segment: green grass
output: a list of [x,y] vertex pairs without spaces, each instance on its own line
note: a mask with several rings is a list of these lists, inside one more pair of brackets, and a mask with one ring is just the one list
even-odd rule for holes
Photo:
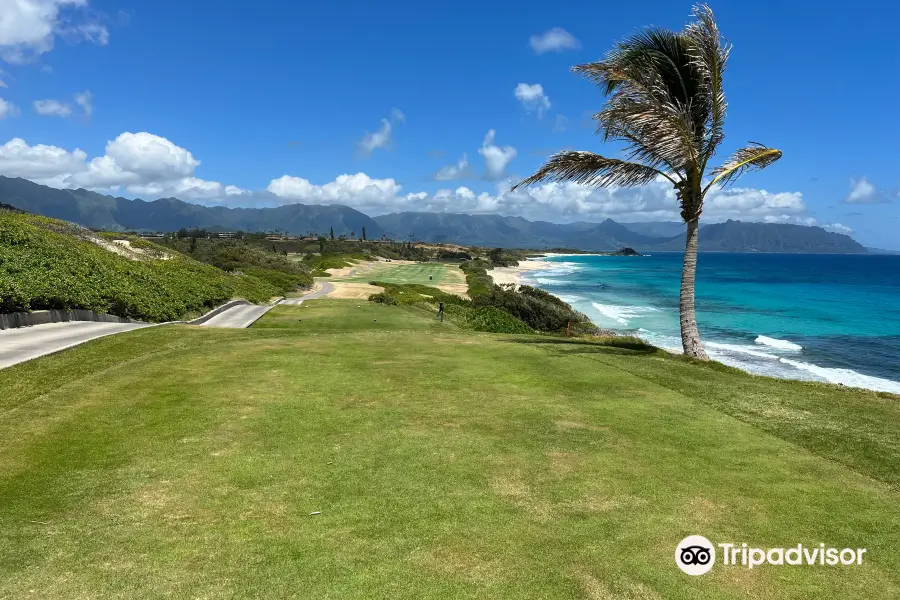
[[[0,372],[0,597],[433,598],[767,599],[900,597],[900,405],[897,397],[830,386],[753,377],[722,367],[700,365],[632,344],[600,344],[554,338],[472,333],[441,324],[412,308],[323,300],[274,309],[248,331],[169,325],[108,337]],[[682,574],[673,563],[674,546],[687,534],[763,546],[828,545],[869,548],[865,565],[851,568],[770,567],[747,570],[720,567],[697,579]]]
[[448,322],[442,323],[437,320],[435,313],[416,307],[391,307],[359,300],[341,300],[323,299],[312,301],[308,301],[299,306],[284,305],[274,307],[252,326],[256,328],[289,329],[304,333],[336,333],[366,331],[414,330],[432,330],[437,331],[455,328]]
[[[446,278],[448,269],[457,269],[456,265],[448,265],[437,263],[421,263],[412,265],[397,265],[373,274],[366,274],[345,279],[349,281],[369,281],[376,280],[388,283],[403,284],[413,284],[438,285]],[[429,276],[434,278],[429,281]]]

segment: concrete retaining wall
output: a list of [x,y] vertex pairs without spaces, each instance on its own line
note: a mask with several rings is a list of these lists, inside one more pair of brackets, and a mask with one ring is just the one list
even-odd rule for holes
[[0,330],[52,323],[74,321],[113,322],[118,323],[141,323],[142,321],[105,314],[100,314],[93,311],[78,309],[72,310],[49,310],[0,314]]
[[[74,321],[113,322],[118,323],[145,323],[142,321],[105,314],[100,314],[93,311],[78,309],[71,310],[51,310],[0,314],[0,330],[52,323]],[[253,304],[247,300],[237,299],[226,303],[197,318],[186,323],[196,325],[202,324],[217,315],[234,306]],[[279,298],[273,305],[279,303],[284,298]],[[184,321],[174,321],[170,323],[185,323]]]

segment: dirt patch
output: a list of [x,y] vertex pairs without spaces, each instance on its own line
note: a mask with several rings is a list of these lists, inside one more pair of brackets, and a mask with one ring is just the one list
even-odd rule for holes
[[370,295],[384,291],[383,288],[365,283],[345,282],[336,281],[331,283],[334,289],[322,297],[334,299],[350,299],[367,300]]

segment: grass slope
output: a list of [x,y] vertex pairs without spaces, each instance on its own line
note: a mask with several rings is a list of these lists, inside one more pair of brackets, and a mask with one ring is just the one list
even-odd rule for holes
[[[415,309],[323,300],[274,309],[248,331],[165,325],[116,336],[0,371],[0,541],[0,597],[110,597],[509,598],[678,599],[711,598],[887,598],[900,596],[900,485],[900,412],[897,397],[829,386],[752,377],[729,369],[700,365],[655,351],[532,336],[507,336],[465,332]],[[869,548],[863,567],[720,569],[695,579],[682,574],[673,563],[674,546],[688,534],[767,547],[805,543]]]
[[118,246],[109,238],[123,237],[98,234],[64,221],[0,210],[0,312],[77,308],[151,321],[173,320],[201,312],[236,297],[258,302],[265,301],[278,294],[279,288],[262,278],[227,273],[209,265],[199,263],[168,249],[134,238],[130,239],[131,250]]

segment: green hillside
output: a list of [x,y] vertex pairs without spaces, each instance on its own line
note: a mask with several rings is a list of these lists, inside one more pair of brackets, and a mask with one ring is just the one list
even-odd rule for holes
[[[0,209],[0,313],[48,309],[83,309],[154,322],[173,320],[200,313],[236,297],[258,302],[266,301],[280,293],[285,284],[284,275],[258,268],[252,276],[228,272],[186,257],[176,251],[123,235],[97,234],[68,222]],[[286,284],[296,287],[292,280]]]

